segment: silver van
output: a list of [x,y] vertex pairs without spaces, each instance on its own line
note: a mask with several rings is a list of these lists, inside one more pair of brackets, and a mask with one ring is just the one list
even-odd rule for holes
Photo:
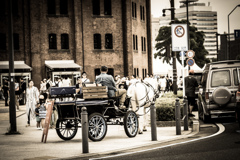
[[231,60],[227,61],[223,61],[215,62],[207,64],[203,72],[201,80],[200,85],[197,104],[198,106],[199,118],[206,122],[212,118],[231,117],[235,117],[235,110],[236,100],[235,95],[238,88],[239,83],[240,79],[240,61],[236,60]]

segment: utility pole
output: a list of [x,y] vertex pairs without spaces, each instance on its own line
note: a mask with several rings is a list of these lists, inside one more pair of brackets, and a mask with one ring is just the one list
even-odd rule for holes
[[16,117],[15,99],[15,82],[14,65],[14,57],[13,40],[13,31],[12,14],[12,0],[8,0],[8,44],[9,62],[9,71],[10,89],[10,102],[9,106],[10,124],[10,129],[8,133],[6,134],[15,134],[19,132],[17,132]]
[[[177,75],[176,60],[176,52],[172,51],[173,59],[173,90],[175,95],[177,95]],[[174,0],[172,0],[170,1],[171,5],[171,22],[174,23],[175,17],[175,11],[174,4]]]

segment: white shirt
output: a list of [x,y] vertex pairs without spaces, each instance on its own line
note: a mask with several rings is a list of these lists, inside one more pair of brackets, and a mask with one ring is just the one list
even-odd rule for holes
[[70,85],[70,80],[68,79],[63,79],[62,82],[62,87],[69,87]]

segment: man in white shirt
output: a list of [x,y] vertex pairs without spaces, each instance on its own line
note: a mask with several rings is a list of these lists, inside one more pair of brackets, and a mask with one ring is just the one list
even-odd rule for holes
[[62,80],[62,87],[67,87],[71,86],[71,83],[68,77],[66,76],[65,75],[65,79]]

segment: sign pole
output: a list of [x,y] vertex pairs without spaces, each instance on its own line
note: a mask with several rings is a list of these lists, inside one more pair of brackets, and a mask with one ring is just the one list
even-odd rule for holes
[[183,87],[183,97],[185,97],[185,82],[184,77],[185,79],[184,72],[184,51],[180,51],[182,52],[181,57],[182,55],[182,61],[181,59],[182,63],[182,73]]

